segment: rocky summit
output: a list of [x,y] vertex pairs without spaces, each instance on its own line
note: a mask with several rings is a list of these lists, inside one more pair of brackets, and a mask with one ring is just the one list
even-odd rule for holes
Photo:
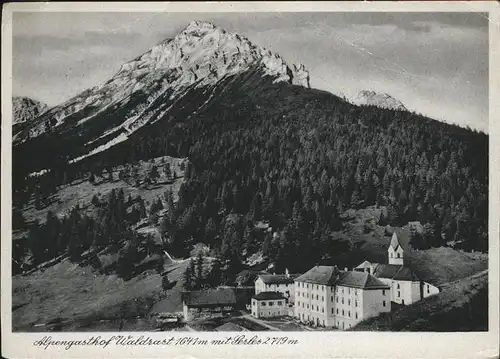
[[[155,118],[157,120],[166,116],[171,106],[189,90],[195,88],[208,88],[231,76],[253,69],[258,69],[262,77],[270,77],[273,82],[285,82],[309,88],[309,73],[302,64],[289,66],[281,56],[251,43],[247,38],[220,28],[209,22],[193,21],[173,38],[165,40],[137,58],[122,65],[118,72],[107,82],[81,93],[64,103],[51,109],[14,138],[15,143],[22,142],[62,126],[66,131],[72,127],[87,125],[99,118],[107,111],[126,106],[130,109],[123,114],[119,122],[104,126],[103,136],[109,139],[97,149],[90,149],[89,154],[101,151],[127,139],[129,135]],[[206,103],[211,99],[207,89]],[[96,138],[89,138],[87,142],[95,142]],[[140,95],[142,100],[132,101]]]
[[407,110],[405,106],[398,100],[386,93],[378,93],[374,91],[363,90],[359,92],[355,99],[353,99],[353,103],[360,105],[367,105],[396,110]]

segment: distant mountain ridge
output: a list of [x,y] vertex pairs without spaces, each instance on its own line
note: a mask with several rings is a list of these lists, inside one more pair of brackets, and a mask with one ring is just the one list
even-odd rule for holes
[[357,95],[353,100],[353,103],[359,105],[369,105],[376,106],[382,108],[397,110],[401,110],[406,111],[407,109],[402,102],[396,99],[390,95],[386,93],[378,93],[374,91],[362,90]]
[[12,98],[13,116],[13,124],[16,124],[30,121],[39,116],[48,109],[47,105],[39,101],[32,99],[28,97],[19,96],[15,96]]

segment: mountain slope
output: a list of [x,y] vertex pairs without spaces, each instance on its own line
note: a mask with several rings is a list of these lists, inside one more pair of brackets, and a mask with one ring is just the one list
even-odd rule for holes
[[[93,89],[81,95],[71,103],[87,103],[81,98],[98,99],[86,108],[71,113],[51,130],[16,144],[14,150],[14,205],[21,208],[37,203],[42,207],[49,205],[60,185],[85,180],[122,165],[164,156],[190,159],[184,182],[179,191],[179,202],[163,232],[172,227],[172,242],[189,247],[193,242],[203,242],[241,261],[261,245],[270,261],[304,270],[333,251],[342,251],[330,234],[340,225],[338,214],[349,208],[360,208],[375,204],[389,207],[386,222],[398,226],[417,219],[428,228],[427,246],[438,247],[452,239],[464,249],[487,250],[488,137],[404,111],[355,106],[329,93],[293,84],[303,76],[283,66],[280,57],[250,46],[240,57],[237,50],[246,43],[242,37],[225,34],[212,26],[193,23],[187,32],[160,45],[168,48],[178,41],[187,47],[187,35],[202,44],[213,40],[213,31],[221,36],[217,48],[236,48],[236,61],[233,65],[211,50],[191,50],[193,63],[178,51],[148,52],[122,68],[115,77],[100,87],[107,95]],[[266,236],[252,237],[248,217],[255,221],[266,220],[285,238],[278,242]],[[220,77],[208,74],[198,80],[186,80],[191,70],[215,68],[225,74]],[[226,217],[232,213],[239,220],[235,230],[226,228]],[[130,81],[143,87],[124,98]],[[300,264],[289,256],[298,252],[305,254]],[[35,171],[46,171],[40,177],[28,175]],[[190,248],[181,248],[178,253],[182,257]],[[229,248],[246,249],[235,254]],[[36,119],[40,124],[50,115]],[[179,66],[170,68],[171,61]]]
[[15,96],[12,98],[13,114],[13,125],[25,122],[29,122],[39,116],[48,109],[48,106],[45,104],[27,97]]
[[74,162],[93,154],[101,152],[127,139],[141,127],[168,117],[169,113],[188,92],[196,89],[198,98],[183,104],[194,111],[209,101],[221,80],[253,68],[258,69],[261,76],[268,77],[274,82],[284,81],[309,87],[309,76],[303,65],[288,66],[281,57],[253,44],[247,39],[219,28],[210,23],[193,21],[181,32],[172,39],[166,40],[132,61],[125,63],[113,77],[105,83],[83,92],[61,105],[53,108],[24,129],[14,139],[14,144],[19,145],[28,140],[42,138],[40,142],[45,143],[42,135],[50,133],[71,138],[73,152],[64,159]]
[[385,93],[379,93],[372,91],[364,90],[359,92],[357,96],[353,99],[353,103],[360,105],[364,105],[375,106],[382,108],[405,111],[406,108],[400,101]]
[[488,331],[488,272],[484,271],[471,276],[443,286],[442,291],[436,295],[424,299],[408,306],[404,306],[389,313],[365,320],[356,326],[352,331],[434,331],[438,332],[463,331]]

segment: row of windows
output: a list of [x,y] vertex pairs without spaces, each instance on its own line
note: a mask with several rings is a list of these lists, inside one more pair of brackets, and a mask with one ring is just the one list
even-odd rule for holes
[[[324,291],[326,286],[323,285],[311,284],[311,289],[315,290],[313,289]],[[347,288],[347,294],[349,294],[353,293],[358,296],[359,290],[360,289],[355,288]],[[309,289],[309,283],[297,282],[297,287],[300,288],[304,288]],[[343,288],[336,287],[336,292],[339,293],[344,294],[344,288],[342,287]]]
[[[262,302],[261,305],[264,306],[269,305],[267,306],[272,306],[275,304],[273,303],[275,302],[271,301],[266,304],[266,302]],[[280,306],[282,305],[282,301],[277,301],[277,305]]]
[[[347,305],[351,306],[351,299],[348,299],[347,301]],[[355,307],[358,307],[358,301],[356,300],[353,302],[355,303]],[[342,296],[341,300],[341,304],[344,304],[344,299]],[[339,303],[339,297],[336,297],[336,303]],[[333,302],[333,298],[332,296],[332,300]]]
[[[311,289],[313,289],[325,291],[325,285],[311,284]],[[309,283],[298,282],[297,285],[299,287],[305,288],[309,289]]]
[[[342,316],[345,316],[345,310],[341,310]],[[348,317],[351,317],[351,311],[347,311]],[[358,319],[358,314],[357,312],[353,313],[355,314],[355,319]],[[339,310],[337,307],[336,312],[337,316],[339,314]],[[332,307],[332,314],[334,313],[334,309]]]
[[[309,293],[305,292],[297,292],[297,296],[299,296],[299,298],[302,294],[302,298],[303,297],[309,298]],[[319,300],[320,296],[316,294],[316,296],[313,294],[311,294],[311,297],[314,301],[314,299]],[[324,296],[321,296],[321,301],[325,301]]]
[[[302,302],[298,301],[297,304],[299,307],[302,306],[302,308],[309,309],[309,304]],[[320,307],[316,305],[317,306],[311,305],[311,310],[313,310],[314,311],[315,307],[317,312],[319,312],[320,311]],[[323,314],[324,312],[324,307],[321,307],[321,311]]]

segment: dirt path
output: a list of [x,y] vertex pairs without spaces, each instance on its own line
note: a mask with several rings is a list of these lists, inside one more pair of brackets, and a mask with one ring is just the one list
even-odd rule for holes
[[251,321],[252,321],[269,329],[273,331],[280,331],[282,330],[274,326],[272,326],[254,317],[249,314],[246,314],[241,317]]

